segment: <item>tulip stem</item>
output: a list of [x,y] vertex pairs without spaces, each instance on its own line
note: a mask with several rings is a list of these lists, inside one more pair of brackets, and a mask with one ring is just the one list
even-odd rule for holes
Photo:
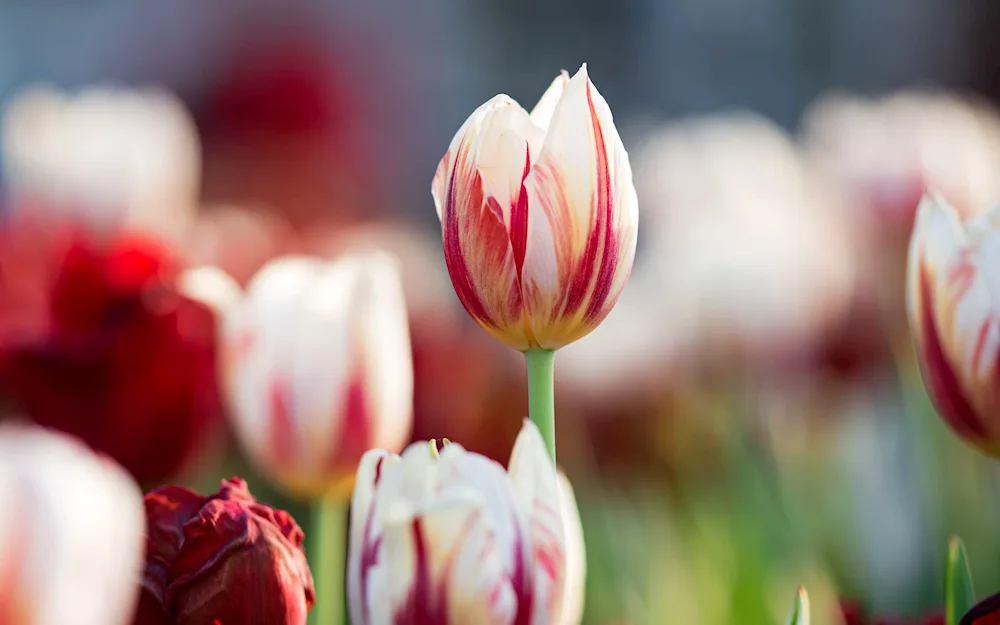
[[538,427],[550,456],[555,464],[556,457],[555,440],[554,362],[555,350],[532,349],[525,352],[528,380],[529,419]]
[[316,602],[309,615],[309,625],[345,625],[345,582],[348,511],[348,501],[341,494],[333,493],[314,503],[313,514],[311,566],[313,571]]

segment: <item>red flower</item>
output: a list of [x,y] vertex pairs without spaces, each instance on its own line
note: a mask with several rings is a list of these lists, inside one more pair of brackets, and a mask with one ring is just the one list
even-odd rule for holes
[[142,595],[135,625],[169,625],[217,623],[221,625],[298,625],[306,623],[306,615],[315,600],[312,576],[303,550],[303,532],[287,512],[273,509],[256,501],[241,478],[223,481],[217,494],[204,497],[182,487],[168,486],[150,492],[145,497],[148,530],[146,563],[142,583]]
[[178,469],[219,410],[215,380],[215,320],[210,308],[178,294],[176,280],[180,265],[167,249],[155,241],[132,236],[98,239],[81,231],[45,230],[18,222],[0,234],[0,351],[0,385],[38,423],[71,433],[119,462],[142,484],[159,483]]
[[1000,592],[987,598],[975,605],[960,621],[960,625],[996,625],[1000,624]]

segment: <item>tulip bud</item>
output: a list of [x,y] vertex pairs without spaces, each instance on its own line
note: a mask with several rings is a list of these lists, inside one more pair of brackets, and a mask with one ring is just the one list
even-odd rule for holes
[[141,566],[143,527],[141,492],[120,467],[94,454],[70,437],[40,428],[7,424],[0,426],[0,624],[14,625],[125,625],[132,616],[138,594],[137,581]]
[[995,211],[962,223],[954,209],[938,196],[929,193],[921,202],[910,244],[907,285],[907,304],[910,323],[925,384],[938,412],[956,432],[987,453],[1000,456],[1000,396],[997,385],[999,340],[997,320],[1000,309],[1000,285],[997,280],[1000,257],[1000,231],[991,221],[1000,217],[1000,212]]
[[205,497],[178,486],[167,486],[148,493],[145,498],[148,529],[146,563],[142,586],[142,599],[135,625],[198,625],[206,623],[241,623],[261,625],[302,625],[315,599],[312,578],[303,550],[303,532],[287,512],[273,509],[256,501],[242,479],[223,480],[218,493]]
[[405,305],[397,268],[390,257],[379,252],[349,253],[333,263],[306,257],[286,257],[269,262],[252,280],[243,299],[227,323],[224,374],[235,429],[250,457],[284,488],[307,497],[317,497],[333,489],[349,493],[357,464],[364,452],[374,446],[400,450],[409,436],[412,418],[413,373]]
[[494,337],[519,350],[559,348],[588,334],[606,317],[622,293],[633,263],[637,232],[637,202],[628,158],[615,127],[609,107],[588,77],[585,65],[570,79],[566,73],[559,75],[530,114],[506,95],[498,95],[477,109],[458,131],[436,172],[431,190],[441,222],[446,264],[458,297],[469,314]]
[[564,598],[569,577],[579,578],[581,568],[568,572],[567,535],[579,534],[579,528],[563,525],[578,522],[571,489],[562,489],[537,427],[527,420],[516,442],[507,473],[499,464],[450,442],[439,453],[434,443],[414,443],[400,456],[381,450],[367,452],[361,462],[351,508],[351,527],[347,585],[353,625],[490,624],[529,623],[551,625],[579,622],[579,596]]

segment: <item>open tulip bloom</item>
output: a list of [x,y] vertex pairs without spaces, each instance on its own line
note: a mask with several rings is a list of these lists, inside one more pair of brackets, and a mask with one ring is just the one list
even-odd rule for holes
[[582,599],[583,549],[575,501],[567,483],[561,485],[537,428],[527,420],[514,446],[507,472],[498,463],[447,442],[439,454],[435,443],[414,443],[399,456],[383,450],[368,451],[361,463],[352,501],[348,588],[352,625],[508,624],[567,625],[579,623]]
[[589,79],[585,65],[571,79],[564,71],[550,86],[530,114],[507,95],[498,95],[475,110],[455,135],[433,178],[432,193],[441,223],[446,264],[457,296],[469,314],[491,335],[528,355],[530,415],[540,426],[550,452],[554,454],[551,414],[551,392],[551,352],[588,334],[608,315],[624,288],[633,264],[637,233],[637,201],[628,158],[613,121],[609,106]]
[[909,318],[925,383],[938,412],[954,431],[988,453],[1000,456],[1000,396],[997,391],[997,360],[1000,349],[1000,327],[997,322],[1000,305],[1000,208],[963,223],[955,210],[937,195],[927,194],[920,205],[910,246],[907,290]]

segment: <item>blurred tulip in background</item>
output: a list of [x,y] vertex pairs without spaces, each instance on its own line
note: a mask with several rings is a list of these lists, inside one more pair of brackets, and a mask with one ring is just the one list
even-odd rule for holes
[[843,321],[855,277],[852,242],[822,184],[803,159],[798,146],[776,125],[758,116],[744,113],[687,120],[657,128],[635,151],[636,184],[645,204],[647,243],[634,271],[636,287],[648,293],[642,303],[661,320],[656,347],[686,363],[713,364],[713,360],[730,365],[748,360],[756,364],[779,363],[815,348],[824,331]]
[[373,447],[401,450],[407,441],[412,425],[413,372],[405,302],[395,259],[379,251],[355,251],[330,262],[311,257],[284,257],[271,261],[250,281],[245,294],[226,321],[223,374],[233,426],[250,458],[284,489],[306,497],[316,497],[332,491],[350,493],[357,464],[364,452]]
[[583,597],[578,591],[583,572],[575,566],[582,562],[582,546],[571,489],[563,490],[538,430],[532,422],[526,422],[514,446],[506,473],[501,465],[450,442],[438,453],[435,442],[413,443],[400,457],[383,450],[370,451],[362,460],[352,502],[348,586],[351,620],[355,625],[446,623],[575,623]]
[[607,104],[589,78],[585,65],[571,78],[565,73],[557,77],[530,114],[506,95],[498,95],[473,112],[455,136],[434,177],[432,192],[441,223],[446,264],[459,299],[472,317],[492,335],[515,349],[557,349],[588,334],[606,317],[618,299],[631,271],[637,237],[638,207],[628,159]]
[[4,164],[4,176],[13,213],[75,221],[99,230],[129,229],[152,232],[171,241],[178,241],[186,234],[197,206],[201,168],[200,146],[193,120],[182,103],[173,95],[160,89],[90,88],[73,94],[41,86],[24,91],[10,103],[3,117],[1,147]]
[[1000,214],[994,211],[963,222],[957,212],[939,195],[928,194],[919,208],[911,242],[907,282],[907,300],[910,322],[925,383],[938,411],[954,431],[981,449],[994,455],[1000,455],[1000,410],[997,375],[1000,328],[997,324],[1000,286],[995,275],[1000,265],[1000,229],[996,221]]
[[34,421],[78,436],[99,452],[106,453],[128,469],[141,484],[156,484],[180,469],[210,432],[219,413],[216,379],[216,320],[210,308],[179,293],[177,278],[183,265],[173,251],[160,241],[140,234],[97,235],[64,223],[38,223],[15,217],[2,227],[0,249],[0,388]]
[[68,436],[41,428],[8,423],[0,426],[0,540],[0,623],[7,625],[128,625],[138,598],[138,582],[141,568],[144,525],[140,490],[123,470],[107,459],[97,456]]
[[234,478],[222,481],[217,493],[205,497],[183,487],[167,486],[151,491],[144,497],[148,527],[145,566],[140,607],[133,625],[199,625],[209,623],[239,623],[249,625],[305,625],[307,612],[315,600],[312,576],[303,549],[304,534],[290,514],[255,501],[243,479]]

